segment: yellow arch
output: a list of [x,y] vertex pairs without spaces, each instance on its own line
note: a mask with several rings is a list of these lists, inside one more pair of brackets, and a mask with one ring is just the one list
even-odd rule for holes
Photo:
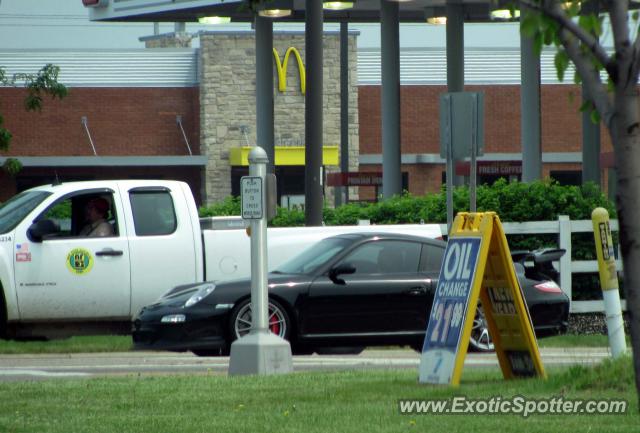
[[276,49],[273,49],[273,53],[276,63],[278,78],[278,90],[283,93],[286,89],[286,79],[288,60],[291,53],[295,54],[299,70],[301,91],[304,96],[306,89],[306,71],[302,59],[298,50],[294,47],[289,47],[285,53],[283,62],[281,63],[279,55]]

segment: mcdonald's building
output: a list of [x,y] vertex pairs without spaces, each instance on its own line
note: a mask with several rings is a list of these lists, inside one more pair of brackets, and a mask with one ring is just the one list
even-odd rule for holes
[[[199,32],[199,47],[191,47],[192,34],[167,33],[141,38],[147,48],[108,50],[0,50],[0,64],[9,72],[37,71],[43,64],[52,63],[61,67],[60,81],[69,86],[69,96],[61,101],[46,101],[41,113],[25,113],[20,89],[0,87],[4,124],[13,134],[12,148],[0,154],[0,164],[8,157],[18,158],[24,167],[15,177],[0,172],[0,201],[26,188],[54,180],[86,180],[103,178],[155,178],[176,179],[188,182],[200,204],[210,204],[239,193],[239,178],[248,173],[247,151],[256,143],[255,62],[254,32],[248,31]],[[340,53],[338,33],[326,32],[324,39],[323,165],[325,172],[325,198],[330,205],[333,200],[333,185],[351,185],[351,200],[376,200],[382,169],[379,47],[357,49],[358,32],[349,33],[349,173],[338,173],[340,156]],[[415,194],[438,191],[444,180],[445,165],[439,150],[438,98],[446,89],[444,46],[431,49],[401,49],[401,139],[403,188]],[[485,153],[478,168],[480,182],[490,182],[500,176],[515,180],[521,177],[519,48],[466,49],[465,81],[467,90],[485,93]],[[304,203],[305,72],[304,32],[273,32],[275,161],[280,204],[286,206]],[[541,64],[542,157],[544,177],[553,177],[563,183],[580,183],[581,150],[580,87],[556,82],[552,52],[543,52]],[[607,187],[610,143],[602,130],[603,187]],[[469,169],[464,164],[456,168],[461,176]]]
[[[217,32],[200,34],[201,68],[202,68],[200,97],[201,113],[201,145],[204,153],[208,154],[207,177],[205,188],[206,200],[212,202],[220,200],[230,194],[239,195],[240,177],[248,174],[248,155],[250,148],[256,141],[255,119],[256,115],[255,90],[255,41],[253,32]],[[303,32],[275,32],[273,36],[275,169],[281,205],[303,204],[304,195],[305,125],[305,86],[314,83],[306,83],[304,59],[305,36]],[[327,32],[324,39],[324,69],[323,164],[327,175],[339,169],[340,117],[340,63],[339,34]],[[350,147],[349,157],[351,170],[358,171],[358,150],[359,136],[357,104],[358,100],[356,42],[357,33],[352,33],[349,44],[352,54],[349,66],[352,79],[349,87]],[[324,191],[327,198],[334,196],[328,186]]]

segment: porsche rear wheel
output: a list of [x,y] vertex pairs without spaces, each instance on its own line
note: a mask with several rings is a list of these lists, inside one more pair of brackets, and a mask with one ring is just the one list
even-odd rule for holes
[[486,319],[481,305],[478,305],[474,319],[470,337],[469,346],[472,350],[479,352],[490,352],[494,350],[494,345],[490,335]]

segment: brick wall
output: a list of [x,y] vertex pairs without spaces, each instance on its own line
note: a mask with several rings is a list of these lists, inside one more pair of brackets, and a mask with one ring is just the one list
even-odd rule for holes
[[[403,153],[439,153],[439,95],[446,92],[446,86],[401,86],[401,149]],[[578,110],[581,99],[580,87],[571,85],[544,85],[541,92],[542,132],[542,148],[544,152],[580,152],[582,136],[581,125],[581,114]],[[485,95],[485,153],[509,153],[521,151],[520,126],[520,97],[519,86],[467,86],[466,91],[482,91]],[[381,139],[380,86],[359,86],[360,137],[360,154],[381,154]],[[605,129],[601,127],[602,152],[612,151],[610,140]]]
[[184,128],[194,153],[199,154],[199,88],[70,88],[68,96],[61,101],[46,99],[41,112],[26,112],[23,105],[24,90],[18,89],[0,88],[0,112],[4,116],[5,126],[14,134],[9,152],[2,152],[1,156],[88,156],[94,154],[81,121],[81,116],[86,116],[88,124],[98,155],[104,156],[155,155],[189,155],[181,132],[176,122],[176,115],[181,115]]

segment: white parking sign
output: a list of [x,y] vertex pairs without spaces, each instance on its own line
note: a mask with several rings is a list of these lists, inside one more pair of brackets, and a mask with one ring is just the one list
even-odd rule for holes
[[242,219],[261,219],[263,216],[263,189],[262,178],[259,176],[245,176],[241,178],[241,191],[242,213]]

